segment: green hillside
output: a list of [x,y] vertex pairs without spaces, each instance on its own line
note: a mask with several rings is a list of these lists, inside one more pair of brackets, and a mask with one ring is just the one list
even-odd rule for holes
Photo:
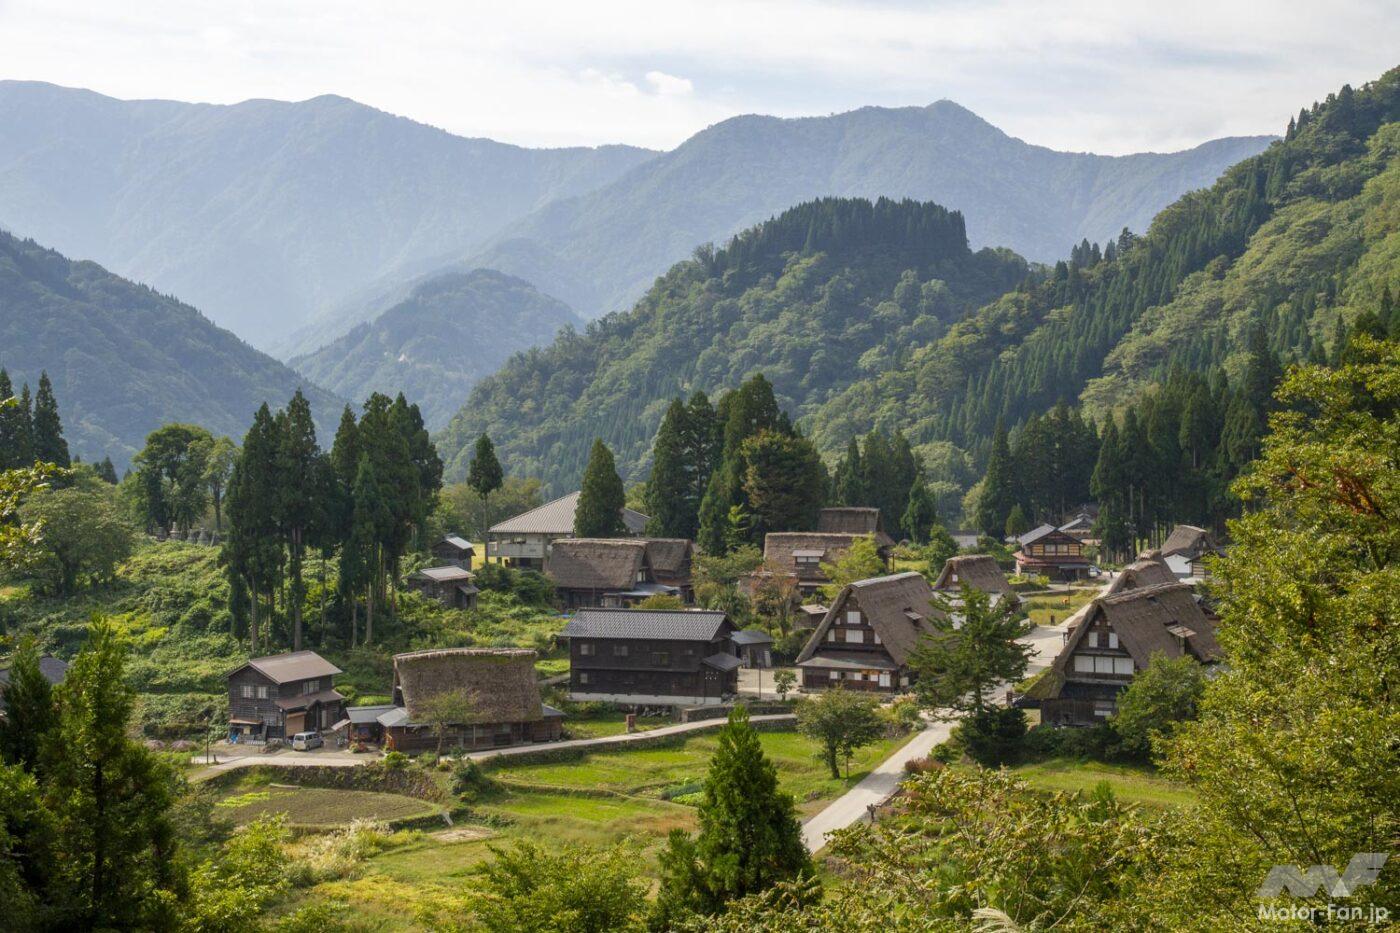
[[810,413],[864,372],[877,371],[904,348],[936,339],[951,321],[1027,277],[1027,263],[1009,251],[969,250],[962,215],[928,203],[829,199],[801,205],[741,235],[721,251],[700,250],[692,260],[675,265],[634,309],[590,324],[585,333],[564,333],[551,346],[515,356],[500,373],[480,383],[438,441],[449,474],[461,475],[477,434],[489,432],[513,472],[539,476],[558,491],[576,482],[592,438],[607,439],[626,478],[643,477],[651,441],[667,402],[675,395],[732,387],[758,371],[768,376],[783,407],[798,414]]
[[583,324],[564,304],[535,290],[528,282],[490,270],[480,269],[469,272],[441,274],[420,284],[407,299],[390,308],[372,322],[364,324],[314,352],[288,360],[290,365],[316,383],[352,400],[362,400],[375,391],[422,400],[423,417],[430,431],[443,428],[465,399],[474,384],[500,367],[514,352],[549,342],[562,327]]
[[30,240],[21,240],[0,231],[0,366],[6,367],[16,387],[25,382],[35,386],[42,371],[49,373],[64,417],[64,430],[74,453],[92,461],[109,455],[120,470],[153,430],[169,422],[197,423],[217,434],[241,437],[261,402],[283,403],[301,385],[322,424],[333,424],[341,403],[334,395],[311,385],[285,365],[257,351],[180,301],[119,277],[92,262],[71,260]]

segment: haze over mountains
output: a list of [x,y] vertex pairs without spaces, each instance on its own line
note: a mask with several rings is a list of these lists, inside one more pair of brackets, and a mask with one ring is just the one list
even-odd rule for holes
[[240,440],[256,409],[264,400],[280,406],[301,386],[320,425],[333,429],[342,401],[311,384],[283,364],[261,353],[179,301],[114,275],[95,263],[75,261],[37,244],[0,232],[0,365],[7,368],[17,389],[23,381],[35,386],[42,370],[50,374],[72,451],[91,461],[110,455],[120,470],[142,445],[147,434],[168,422],[194,423]]
[[121,101],[92,92],[33,82],[0,81],[0,227],[75,257],[87,258],[186,301],[257,346],[265,347],[368,282],[437,257],[457,256],[478,247],[503,226],[553,199],[594,189],[655,153],[625,146],[544,150],[463,138],[338,97],[327,96],[296,103],[257,99],[230,106],[158,101]]
[[408,297],[413,288],[435,272],[495,268],[522,278],[589,318],[627,305],[673,262],[804,200],[827,195],[911,197],[936,201],[965,214],[972,246],[1009,246],[1031,259],[1054,260],[1081,238],[1104,239],[1125,225],[1141,230],[1154,213],[1186,190],[1208,184],[1228,165],[1264,147],[1267,137],[1224,138],[1178,154],[1113,157],[1059,153],[1014,139],[948,100],[922,108],[870,108],[819,118],[738,117],[718,123],[665,155],[626,146],[538,150],[457,136],[332,95],[294,103],[256,99],[232,106],[113,99],[97,93],[32,82],[0,81],[0,227],[180,297],[256,346],[289,355],[309,353]]

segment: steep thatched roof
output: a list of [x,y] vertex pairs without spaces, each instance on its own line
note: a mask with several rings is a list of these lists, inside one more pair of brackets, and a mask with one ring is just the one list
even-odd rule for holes
[[539,688],[534,667],[536,652],[524,649],[455,648],[420,651],[396,655],[394,659],[394,686],[411,723],[425,723],[422,704],[431,698],[447,691],[465,690],[471,693],[475,711],[462,725],[534,721],[543,717]]
[[[568,536],[573,534],[574,523],[580,492],[573,492],[543,505],[500,522],[489,529],[491,534],[539,534],[555,536]],[[624,507],[621,511],[622,520],[629,534],[638,535],[642,533],[648,520],[648,516]]]
[[880,637],[882,646],[897,664],[904,665],[922,637],[936,632],[931,621],[937,611],[933,605],[933,593],[923,575],[916,572],[907,572],[858,581],[844,587],[808,640],[797,660],[800,664],[819,652],[826,655],[822,650],[827,631],[845,611],[846,604],[853,594],[869,626]]
[[1141,558],[1126,567],[1110,582],[1101,595],[1110,596],[1135,589],[1164,584],[1174,584],[1178,582],[1176,576],[1166,564],[1159,559],[1149,558]]
[[845,554],[856,540],[865,535],[841,533],[800,532],[776,532],[765,535],[764,554],[765,562],[789,569],[794,565],[794,551],[805,551],[819,553],[821,561],[830,562],[837,560]]
[[988,555],[962,555],[949,558],[932,587],[936,591],[960,589],[970,587],[989,594],[1006,595],[1014,592],[994,558]]
[[1181,555],[1191,559],[1195,559],[1205,554],[1219,553],[1221,550],[1208,530],[1194,526],[1180,524],[1175,526],[1159,550],[1162,557]]
[[1096,622],[1104,618],[1118,636],[1120,646],[1131,656],[1138,671],[1146,668],[1155,653],[1174,659],[1187,653],[1203,662],[1219,660],[1221,652],[1215,637],[1215,627],[1200,608],[1189,585],[1172,582],[1151,585],[1097,598],[1087,606],[1044,680],[1032,694],[1041,699],[1053,698],[1066,681],[1074,678],[1070,660]]
[[545,562],[545,572],[558,587],[567,589],[628,590],[638,583],[638,573],[646,566],[647,544],[640,539],[605,539],[567,538],[554,541]]
[[668,577],[685,576],[689,575],[695,545],[688,539],[680,538],[644,538],[647,558],[653,573]]
[[831,507],[820,510],[817,531],[821,533],[836,533],[862,535],[873,535],[878,546],[883,547],[893,546],[895,542],[884,530],[880,509],[871,507]]

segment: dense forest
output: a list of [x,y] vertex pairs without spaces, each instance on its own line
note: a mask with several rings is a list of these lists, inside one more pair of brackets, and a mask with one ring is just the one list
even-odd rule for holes
[[[948,503],[983,474],[998,421],[1014,437],[1035,416],[1065,402],[1099,425],[1178,373],[1191,373],[1205,381],[1222,426],[1233,398],[1250,394],[1260,434],[1267,391],[1247,384],[1265,349],[1277,365],[1325,355],[1336,342],[1337,325],[1367,311],[1379,314],[1398,258],[1394,202],[1400,189],[1395,120],[1400,117],[1400,73],[1392,72],[1358,90],[1344,89],[1289,121],[1285,139],[1229,170],[1213,187],[1187,195],[1164,210],[1142,236],[1126,231],[1106,244],[1081,243],[1050,270],[1027,270],[1005,253],[935,255],[950,246],[909,220],[934,205],[824,201],[802,206],[670,270],[632,311],[610,316],[548,348],[520,355],[478,389],[441,439],[449,471],[460,473],[469,441],[484,429],[498,440],[507,469],[540,476],[556,490],[576,482],[589,438],[598,434],[613,446],[629,481],[646,476],[649,441],[669,399],[697,389],[713,393],[760,371],[771,380],[780,400],[828,459],[873,429],[905,433]],[[1222,515],[1218,499],[1232,474],[1225,470],[1188,512],[1203,522]],[[1002,292],[969,314],[968,307],[1000,286]],[[836,217],[870,216],[870,225]],[[1250,452],[1236,449],[1234,470]]]
[[898,348],[936,339],[951,321],[1028,277],[1028,265],[1010,252],[968,249],[962,215],[935,205],[908,201],[827,199],[798,206],[738,236],[722,249],[700,248],[693,259],[673,267],[634,309],[590,324],[584,334],[565,333],[551,346],[517,355],[502,371],[481,383],[439,440],[449,476],[464,473],[472,441],[485,431],[497,442],[509,472],[538,476],[556,491],[577,483],[591,439],[600,435],[616,453],[624,479],[635,481],[646,475],[648,452],[667,403],[673,396],[732,388],[760,371],[770,381],[781,406],[801,418],[865,371],[877,371]]

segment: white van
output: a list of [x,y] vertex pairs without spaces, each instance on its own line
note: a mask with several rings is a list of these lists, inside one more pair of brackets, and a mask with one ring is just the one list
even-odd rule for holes
[[293,750],[300,751],[305,751],[321,747],[325,744],[320,733],[315,731],[296,733],[291,740],[291,746]]

